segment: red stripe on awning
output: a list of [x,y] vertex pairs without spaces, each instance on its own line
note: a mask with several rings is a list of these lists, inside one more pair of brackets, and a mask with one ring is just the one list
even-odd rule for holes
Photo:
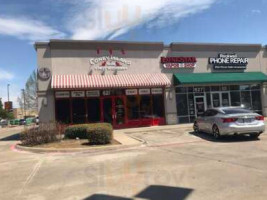
[[153,86],[161,87],[170,86],[171,82],[165,74],[155,73],[157,74],[132,74],[110,75],[52,75],[51,87],[54,89],[66,89],[97,88],[114,88],[137,87],[149,87]]

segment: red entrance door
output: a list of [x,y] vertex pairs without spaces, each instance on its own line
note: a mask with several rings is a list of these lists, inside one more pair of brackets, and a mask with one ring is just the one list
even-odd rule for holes
[[123,96],[114,96],[110,97],[102,97],[101,100],[101,116],[102,120],[101,121],[112,124],[114,128],[121,128],[125,126],[126,122],[126,118],[125,97]]

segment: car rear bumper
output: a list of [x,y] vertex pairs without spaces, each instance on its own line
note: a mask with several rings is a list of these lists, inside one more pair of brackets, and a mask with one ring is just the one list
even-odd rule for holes
[[242,125],[242,126],[232,123],[226,124],[218,129],[220,129],[220,134],[223,135],[231,135],[238,134],[236,135],[243,134],[261,133],[265,131],[265,125],[263,121],[262,123],[261,123],[254,125]]

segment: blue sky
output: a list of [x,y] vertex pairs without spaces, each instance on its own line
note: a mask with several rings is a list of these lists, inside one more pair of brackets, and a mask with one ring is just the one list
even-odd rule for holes
[[11,83],[10,90],[11,100],[15,101],[30,74],[36,67],[36,54],[32,44],[36,41],[46,41],[50,39],[96,39],[119,40],[146,41],[162,41],[167,44],[174,42],[214,42],[237,43],[256,43],[267,44],[267,0],[261,0],[156,0],[54,0],[0,0],[0,97],[5,101],[7,97],[6,90],[7,83]]

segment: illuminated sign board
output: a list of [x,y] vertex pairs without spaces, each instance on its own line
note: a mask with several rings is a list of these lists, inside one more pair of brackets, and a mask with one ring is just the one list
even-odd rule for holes
[[168,69],[183,68],[194,68],[196,67],[196,63],[197,61],[196,57],[161,57],[161,63],[162,63],[164,68]]
[[106,71],[104,70],[112,71],[116,70],[120,71],[127,70],[129,65],[131,65],[131,61],[130,61],[126,59],[113,56],[102,56],[104,57],[92,58],[89,61],[90,64],[93,68],[95,70]]
[[237,54],[219,54],[217,58],[211,57],[209,59],[209,64],[212,64],[214,69],[228,70],[233,70],[231,69],[238,70],[242,70],[247,68],[248,62],[248,58],[244,57],[238,57]]

